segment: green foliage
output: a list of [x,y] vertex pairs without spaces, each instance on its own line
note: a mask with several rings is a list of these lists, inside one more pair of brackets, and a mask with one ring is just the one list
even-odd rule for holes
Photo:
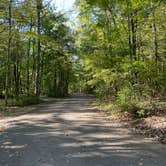
[[38,97],[34,96],[28,96],[30,97],[24,96],[18,98],[14,100],[12,100],[12,103],[11,101],[10,105],[15,106],[26,106],[30,105],[37,104],[41,103],[41,101]]
[[[8,101],[8,106],[26,106],[36,104],[38,104],[42,102],[39,98],[40,97],[32,96],[21,96],[17,98],[10,98]],[[3,111],[7,108],[4,107],[5,105],[4,99],[1,99],[0,102],[0,107],[1,111]]]
[[124,112],[128,113],[132,115],[137,116],[137,112],[140,111],[141,107],[140,109],[135,103],[126,103],[119,105],[121,111]]
[[128,87],[124,87],[119,91],[118,92],[117,97],[117,101],[120,103],[126,103],[131,101],[134,93],[132,89]]
[[[22,0],[18,5],[16,0],[6,2],[1,0],[0,5],[0,38],[0,94],[3,99],[8,90],[8,98],[12,98],[16,99],[20,96],[33,96],[36,89],[36,83],[38,83],[37,89],[39,89],[41,94],[45,94],[54,97],[64,97],[73,92],[80,92],[93,93],[99,98],[105,101],[113,100],[121,105],[139,101],[152,97],[164,97],[166,93],[166,60],[165,53],[166,27],[164,23],[166,22],[165,11],[166,5],[164,1],[138,0],[127,1],[115,0],[80,0],[76,1],[76,9],[79,13],[77,18],[78,22],[76,28],[71,30],[66,23],[68,20],[64,14],[56,11],[50,4],[46,4],[46,1],[40,0],[41,4],[40,18],[37,14],[38,8],[35,0]],[[142,109],[139,116],[143,116],[144,112]],[[25,103],[20,98],[18,102]],[[41,24],[37,21],[41,18]],[[39,51],[41,57],[38,59]],[[8,10],[11,6],[11,11]],[[10,25],[10,19],[12,24]]]
[[[25,97],[37,95],[36,90],[40,91],[40,94],[50,95],[56,97],[68,95],[69,87],[72,80],[70,79],[74,76],[73,67],[73,59],[72,61],[74,43],[71,30],[66,23],[68,20],[64,14],[55,10],[51,4],[43,0],[38,1],[34,0],[28,0],[16,1],[18,0],[6,1],[2,0],[0,3],[0,70],[0,97],[4,98],[7,97],[9,106],[11,98],[16,101],[13,103],[20,105],[34,103],[30,100],[37,102],[35,98]],[[11,19],[11,25],[9,24]],[[19,96],[25,96],[22,98]]]
[[[84,79],[86,76],[86,82],[82,80],[86,87],[90,87],[97,96],[105,101],[106,100],[114,100],[121,104],[124,104],[128,102],[145,100],[151,97],[157,96],[162,97],[166,95],[166,71],[165,67],[166,61],[164,54],[165,46],[164,48],[163,34],[165,34],[165,26],[163,23],[164,18],[165,3],[157,1],[143,0],[137,1],[137,0],[121,2],[123,1],[111,1],[109,0],[105,1],[99,0],[91,1],[87,0],[77,1],[76,5],[79,12],[78,19],[80,24],[77,30],[76,39],[76,43],[79,49],[79,56],[83,65]],[[143,110],[139,113],[142,114]]]
[[150,116],[150,112],[146,110],[142,109],[138,111],[137,110],[138,117],[142,118],[143,117],[147,117],[149,114]]
[[123,113],[127,113],[131,116],[135,117],[136,118],[144,118],[150,115],[151,113],[151,111],[150,110],[139,107],[136,103],[126,103],[122,104],[118,106],[120,111]]

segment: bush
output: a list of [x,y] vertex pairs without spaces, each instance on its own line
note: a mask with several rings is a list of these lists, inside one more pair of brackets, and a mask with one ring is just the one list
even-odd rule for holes
[[132,95],[133,90],[130,89],[132,88],[126,87],[123,88],[118,92],[117,97],[117,102],[122,104],[123,103],[130,102],[132,98],[133,94]]
[[125,112],[135,116],[137,115],[137,111],[138,111],[141,109],[133,103],[129,103],[128,105],[128,103],[124,103],[124,104],[119,105],[120,109],[121,112]]
[[0,107],[0,112],[3,112],[7,109],[5,107],[1,106]]
[[152,115],[152,114],[151,110],[146,109],[142,109],[137,112],[138,116],[138,117],[143,118],[145,118],[151,115]]
[[40,103],[41,101],[38,97],[34,96],[24,96],[17,98],[12,104],[12,105],[19,106],[24,106],[36,104]]
[[128,113],[134,117],[137,118],[142,118],[146,117],[150,115],[150,110],[144,109],[138,106],[134,103],[128,103],[130,104],[125,103],[127,104],[122,104],[118,107],[120,107],[120,111],[123,112]]

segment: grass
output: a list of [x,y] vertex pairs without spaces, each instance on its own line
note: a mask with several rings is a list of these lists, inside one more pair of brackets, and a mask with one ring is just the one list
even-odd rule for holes
[[10,116],[15,116],[29,112],[33,110],[41,103],[43,103],[43,101],[38,98],[34,96],[30,96],[28,97],[24,96],[22,97],[21,97],[17,99],[9,99],[8,102],[8,106],[5,106],[5,102],[4,99],[0,99],[0,115],[1,117]]
[[150,99],[150,100],[135,102],[131,102],[121,103],[109,101],[105,102],[98,100],[94,101],[96,102],[92,104],[97,107],[97,108],[106,112],[112,116],[116,118],[129,116],[135,118],[145,118],[150,116],[157,115],[165,114],[166,112],[166,101],[162,101],[158,99]]

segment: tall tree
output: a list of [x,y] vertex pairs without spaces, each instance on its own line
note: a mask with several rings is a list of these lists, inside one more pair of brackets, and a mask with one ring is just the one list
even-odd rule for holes
[[41,18],[42,4],[42,0],[37,0],[37,33],[38,37],[37,42],[37,50],[36,65],[36,76],[35,80],[36,78],[35,83],[35,95],[38,96],[39,96],[40,92],[40,67],[41,51],[41,43],[40,39],[41,31]]

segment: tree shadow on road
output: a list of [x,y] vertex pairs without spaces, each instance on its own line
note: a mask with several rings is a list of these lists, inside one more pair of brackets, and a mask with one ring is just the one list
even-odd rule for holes
[[72,98],[63,100],[62,102],[54,103],[44,106],[37,111],[14,119],[10,128],[0,134],[0,166],[44,166],[133,166],[141,165],[152,166],[166,166],[166,158],[162,156],[166,150],[159,145],[147,140],[143,142],[143,138],[132,134],[129,130],[117,125],[111,125],[101,114],[89,107],[88,100],[83,97],[78,99]]

